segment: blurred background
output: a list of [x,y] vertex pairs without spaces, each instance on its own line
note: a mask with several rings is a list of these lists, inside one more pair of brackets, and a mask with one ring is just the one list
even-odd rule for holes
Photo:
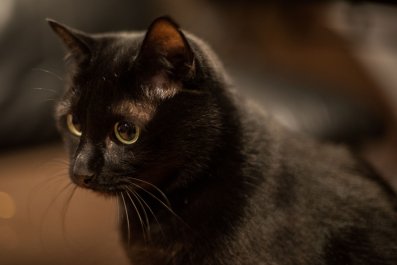
[[64,77],[65,71],[62,46],[46,24],[45,18],[49,17],[87,32],[98,32],[124,30],[144,30],[156,16],[169,14],[185,29],[206,40],[220,57],[238,89],[260,101],[279,121],[292,130],[326,141],[347,145],[376,168],[383,178],[397,190],[397,133],[396,129],[397,99],[397,5],[392,1],[326,1],[184,0],[115,0],[111,1],[91,0],[0,0],[0,263],[5,265],[14,264],[128,264],[120,246],[117,230],[116,202],[99,197],[87,191],[75,190],[68,182],[66,157],[55,129],[53,118],[53,106],[65,86]]

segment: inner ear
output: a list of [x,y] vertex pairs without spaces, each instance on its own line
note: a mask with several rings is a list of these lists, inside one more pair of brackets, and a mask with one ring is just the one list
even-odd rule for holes
[[156,70],[163,69],[178,75],[182,74],[183,75],[189,74],[193,69],[193,53],[185,36],[176,23],[170,17],[160,17],[153,21],[148,30],[144,39],[137,59],[142,63],[157,69]]

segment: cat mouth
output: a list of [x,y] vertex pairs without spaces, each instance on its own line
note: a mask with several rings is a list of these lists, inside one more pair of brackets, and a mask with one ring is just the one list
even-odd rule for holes
[[128,185],[125,184],[127,183],[117,183],[104,181],[102,177],[95,176],[90,178],[85,178],[73,177],[72,175],[71,179],[73,183],[79,187],[93,191],[99,193],[106,195],[116,196],[120,193],[126,191],[124,190],[128,190]]
[[72,181],[78,186],[106,196],[119,196],[124,193],[143,194],[149,194],[149,196],[155,195],[159,195],[164,198],[166,196],[162,190],[167,184],[169,179],[173,179],[172,177],[176,175],[175,171],[169,169],[157,170],[149,169],[151,170],[143,170],[131,172],[125,172],[121,174],[109,174],[104,175],[100,174],[87,179],[74,176],[71,177]]
[[85,185],[75,184],[83,188],[94,191],[94,192],[109,196],[117,196],[122,192],[126,191],[126,189],[125,185],[121,185],[103,184],[97,184]]
[[134,177],[130,175],[123,175],[119,176],[105,177],[111,179],[123,179],[125,180],[114,182],[104,182],[101,177],[97,177],[93,178],[89,181],[77,181],[72,178],[72,180],[76,185],[85,189],[88,189],[101,194],[109,196],[118,196],[122,193],[127,192],[131,192],[133,193],[142,191],[145,192],[150,192],[154,190],[160,191],[160,189],[147,178]]

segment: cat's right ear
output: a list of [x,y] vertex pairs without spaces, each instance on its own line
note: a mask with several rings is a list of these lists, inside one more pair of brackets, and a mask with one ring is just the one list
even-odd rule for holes
[[92,44],[92,38],[87,34],[79,30],[73,29],[54,20],[50,19],[46,19],[53,31],[55,32],[65,45],[69,52],[72,58],[78,63],[82,63],[89,60],[91,52],[90,47]]

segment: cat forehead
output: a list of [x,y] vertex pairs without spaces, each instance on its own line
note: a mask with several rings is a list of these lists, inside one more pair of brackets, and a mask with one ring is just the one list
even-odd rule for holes
[[[110,78],[110,74],[123,72],[130,68],[134,63],[144,36],[142,32],[113,32],[115,33],[95,34],[90,35],[93,42],[92,46],[90,49],[90,59],[88,63],[77,70],[91,74],[102,75],[106,75]],[[74,63],[71,57],[70,62]],[[70,58],[70,52],[67,58]]]
[[84,106],[93,105],[111,106],[119,112],[131,112],[136,111],[140,112],[144,109],[152,109],[152,106],[157,105],[163,101],[174,97],[179,91],[183,90],[181,82],[171,80],[163,73],[159,73],[142,78],[135,70],[125,71],[121,74],[111,71],[101,72],[101,71],[85,73],[83,72],[79,73],[77,78],[75,78],[72,85],[66,94],[66,99],[74,106],[80,105]]

